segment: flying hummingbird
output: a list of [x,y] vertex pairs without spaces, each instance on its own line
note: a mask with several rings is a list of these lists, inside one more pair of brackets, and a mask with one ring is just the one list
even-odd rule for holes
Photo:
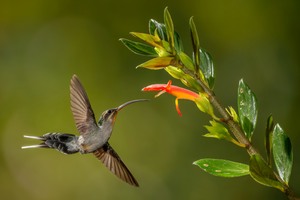
[[118,155],[107,141],[110,139],[116,118],[119,111],[128,105],[134,103],[148,100],[146,99],[140,99],[129,101],[115,108],[109,109],[103,112],[97,124],[94,114],[86,92],[76,75],[73,75],[71,79],[70,88],[71,108],[76,125],[76,126],[81,136],[65,133],[61,133],[53,132],[45,134],[42,136],[30,136],[24,135],[25,138],[37,139],[42,141],[42,144],[27,146],[23,146],[22,149],[33,148],[53,148],[65,154],[71,154],[79,152],[83,154],[92,153],[113,173],[118,177],[129,184],[139,187],[139,184]]

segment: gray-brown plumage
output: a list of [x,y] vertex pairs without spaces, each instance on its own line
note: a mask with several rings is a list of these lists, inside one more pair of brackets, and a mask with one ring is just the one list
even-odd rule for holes
[[137,181],[115,151],[108,142],[111,135],[118,111],[119,111],[126,106],[136,102],[147,101],[144,99],[133,100],[125,103],[116,108],[109,109],[103,112],[97,124],[94,113],[93,111],[87,95],[77,76],[73,75],[70,86],[71,109],[72,111],[76,126],[81,136],[65,133],[48,133],[42,136],[23,136],[27,138],[42,140],[41,144],[21,147],[24,149],[27,148],[53,148],[65,154],[71,154],[79,152],[83,154],[92,153],[113,173],[122,180],[134,186],[139,186]]

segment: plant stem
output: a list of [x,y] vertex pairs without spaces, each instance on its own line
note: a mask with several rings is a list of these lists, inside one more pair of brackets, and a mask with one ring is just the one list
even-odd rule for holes
[[207,93],[209,99],[211,103],[216,109],[219,112],[223,119],[224,123],[226,123],[228,127],[231,132],[240,143],[244,145],[247,150],[247,151],[250,156],[256,154],[258,154],[258,152],[255,148],[247,138],[241,128],[232,118],[221,104],[212,90],[203,82],[201,80],[198,76],[188,69],[180,62],[179,64],[184,72],[194,78],[197,82],[203,89],[205,93]]
[[[255,154],[259,154],[259,153],[245,135],[241,128],[239,124],[237,124],[227,112],[225,109],[216,97],[215,93],[199,78],[197,74],[190,70],[185,67],[184,64],[179,61],[179,66],[182,71],[187,74],[194,78],[201,87],[203,88],[204,92],[206,92],[211,103],[213,105],[223,118],[223,121],[228,127],[231,132],[240,143],[244,145],[247,150],[248,154],[251,156]],[[293,200],[300,200],[299,198],[295,197],[292,190],[291,189],[287,184],[284,192],[288,199]],[[280,182],[282,182],[282,180],[281,180],[276,172],[274,172],[275,175]]]

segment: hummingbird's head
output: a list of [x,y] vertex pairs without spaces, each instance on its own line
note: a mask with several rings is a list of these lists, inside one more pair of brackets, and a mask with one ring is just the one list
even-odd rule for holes
[[102,113],[100,118],[98,122],[98,123],[101,127],[104,123],[107,123],[113,125],[116,119],[117,114],[118,112],[116,108],[111,108],[113,109],[109,109],[105,111]]
[[146,99],[138,99],[136,100],[129,101],[121,105],[116,108],[109,109],[103,112],[99,120],[98,124],[101,126],[105,123],[107,123],[113,126],[116,119],[118,112],[125,107],[133,103],[139,102],[142,101],[149,101]]

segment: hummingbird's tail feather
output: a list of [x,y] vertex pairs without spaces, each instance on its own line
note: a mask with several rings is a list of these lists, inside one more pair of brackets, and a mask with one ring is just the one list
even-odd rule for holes
[[98,159],[102,161],[105,166],[113,173],[118,177],[129,184],[134,186],[139,187],[139,185],[137,181],[126,166],[118,155],[109,144],[110,143],[106,143],[103,147],[100,148],[93,152],[93,153]]
[[39,136],[31,136],[25,135],[22,137],[32,139],[43,140],[43,137]]
[[30,136],[24,135],[25,138],[34,139],[35,139],[43,141],[41,144],[35,145],[23,146],[22,149],[33,148],[52,148],[57,150],[65,154],[71,154],[76,153],[80,151],[80,147],[77,143],[78,137],[72,134],[62,133],[48,133],[42,136]]
[[26,146],[22,146],[21,149],[34,148],[47,148],[48,146],[44,144],[40,144],[38,145],[32,145]]

